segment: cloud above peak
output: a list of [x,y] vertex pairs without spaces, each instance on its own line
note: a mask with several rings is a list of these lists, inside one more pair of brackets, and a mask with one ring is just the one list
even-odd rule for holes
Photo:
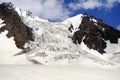
[[79,0],[79,1],[74,3],[70,3],[69,6],[71,8],[74,10],[81,9],[81,8],[84,9],[93,9],[101,6],[103,5],[96,0]]
[[56,21],[54,20],[60,21],[58,20],[63,20],[69,17],[70,12],[69,11],[69,10],[64,7],[63,2],[65,1],[61,0],[0,0],[0,4],[2,2],[11,2],[16,6],[22,9],[28,10],[32,12],[34,16],[35,15],[41,17],[41,18],[53,20]]
[[41,18],[43,15],[44,18],[48,18],[54,20],[63,20],[67,18],[68,18],[70,13],[68,9],[64,7],[63,2],[63,0],[45,0],[43,4],[42,5],[42,9],[44,10],[40,11]]
[[117,3],[120,3],[120,0],[78,0],[78,2],[71,3],[70,2],[69,7],[74,10],[83,9],[87,9],[85,10],[89,9],[100,8],[105,8],[109,9],[113,7],[115,7],[113,6]]
[[33,15],[38,16],[44,19],[48,19],[54,21],[60,21],[66,19],[72,14],[73,14],[74,11],[82,9],[87,10],[89,9],[102,8],[110,9],[115,6],[116,3],[120,3],[120,0],[73,0],[72,2],[70,1],[69,0],[68,1],[69,3],[66,4],[63,2],[67,1],[67,0],[0,0],[0,4],[2,2],[11,2],[16,6],[22,9],[27,10],[33,13]]

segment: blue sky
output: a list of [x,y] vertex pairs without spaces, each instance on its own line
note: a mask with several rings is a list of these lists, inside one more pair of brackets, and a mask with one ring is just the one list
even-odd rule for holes
[[[120,3],[119,2],[115,2],[117,3],[114,3],[112,7],[108,8],[107,7],[103,7],[99,8],[99,7],[91,9],[90,8],[88,9],[80,8],[76,10],[70,10],[73,11],[71,15],[69,16],[74,16],[81,13],[86,13],[92,16],[96,16],[94,17],[99,18],[101,19],[108,24],[114,27],[119,27],[120,25]],[[65,4],[67,5],[72,2],[73,3],[75,3],[79,1],[77,0],[64,0]],[[106,0],[102,0],[104,1]]]
[[39,18],[48,19],[52,21],[61,21],[73,16],[78,15],[76,14],[87,13],[89,15],[94,16],[101,19],[108,24],[114,27],[116,27],[120,29],[120,0],[0,0],[0,4],[2,2],[9,2],[9,1],[13,3],[16,6],[22,9],[31,11],[33,14],[33,15],[41,17]]

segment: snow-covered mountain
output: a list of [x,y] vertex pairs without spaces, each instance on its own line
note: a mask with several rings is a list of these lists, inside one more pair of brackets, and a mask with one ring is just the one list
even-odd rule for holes
[[31,13],[13,6],[11,3],[3,3],[1,4],[0,5],[0,64],[31,64],[30,62],[38,64],[47,64],[45,65],[59,64],[63,65],[68,64],[83,64],[88,65],[99,64],[114,65],[119,65],[120,61],[120,32],[118,31],[106,24],[101,20],[95,18],[86,14],[80,14],[76,16],[70,18],[62,22],[50,22],[47,20],[39,19],[41,18],[32,15]]

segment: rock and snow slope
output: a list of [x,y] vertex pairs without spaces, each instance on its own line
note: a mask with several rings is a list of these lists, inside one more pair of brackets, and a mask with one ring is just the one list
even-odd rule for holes
[[[76,36],[75,33],[80,31],[81,29],[86,34],[90,32],[89,31],[89,27],[85,27],[88,31],[84,31],[84,27],[83,26],[82,28],[78,25],[83,24],[83,19],[82,17],[86,15],[81,14],[74,17],[68,19],[62,22],[57,23],[49,22],[48,20],[44,20],[37,17],[32,16],[30,12],[27,12],[18,8],[14,8],[16,9],[12,9],[17,11],[20,17],[20,19],[19,19],[24,26],[27,25],[26,27],[22,28],[23,33],[27,34],[25,29],[28,27],[30,28],[33,34],[34,38],[34,40],[27,40],[27,42],[23,45],[24,49],[17,48],[19,47],[15,45],[15,34],[12,33],[14,30],[18,30],[16,34],[20,33],[18,29],[13,29],[15,28],[19,28],[20,25],[16,27],[17,26],[13,24],[15,19],[6,21],[6,20],[0,17],[0,80],[8,80],[6,79],[13,80],[65,80],[120,80],[120,75],[119,77],[120,71],[120,40],[118,39],[118,42],[113,44],[106,38],[105,42],[107,47],[105,49],[103,48],[106,53],[102,55],[97,49],[100,47],[96,48],[95,49],[93,45],[91,49],[90,50],[91,45],[88,46],[87,40],[85,45],[84,39],[90,39],[94,35],[91,35],[86,38],[86,35],[84,35],[81,39],[77,38],[76,40],[76,44],[73,43],[74,38],[72,37]],[[92,24],[96,28],[104,31],[105,29],[100,26],[99,27],[101,28],[98,28],[94,25],[98,25],[97,23],[97,19],[93,18],[88,19],[93,23],[89,23]],[[9,21],[13,21],[12,23],[14,28],[10,30],[4,30],[3,26],[4,27],[8,25],[6,24],[11,22]],[[9,31],[14,35],[8,38],[7,33],[8,35]],[[26,37],[18,35],[17,37],[23,37],[23,39],[20,38],[22,42],[22,40]],[[42,65],[35,65],[31,64],[31,62],[37,64],[44,64]],[[81,40],[81,43],[79,44],[78,40]],[[97,32],[97,36],[101,33]],[[6,19],[10,19],[9,16]],[[112,35],[112,36],[116,38],[116,36]],[[117,41],[115,38],[115,42]],[[119,34],[115,34],[118,35],[119,37]],[[11,8],[10,5],[9,8]]]
[[[105,48],[106,54],[101,55],[99,52],[99,49],[101,49],[101,47],[97,46],[99,48],[95,48],[95,45],[88,45],[92,43],[89,42],[90,37],[88,37],[85,35],[79,38],[81,38],[82,39],[76,38],[75,44],[73,43],[75,39],[74,38],[75,34],[80,31],[80,34],[76,34],[79,36],[77,37],[81,36],[82,35],[80,30],[81,30],[86,34],[89,35],[89,32],[91,30],[92,30],[97,27],[96,31],[97,30],[101,30],[101,25],[99,29],[97,26],[94,25],[98,25],[97,22],[98,20],[85,14],[81,14],[74,17],[68,19],[62,22],[57,23],[49,22],[48,20],[44,20],[37,17],[32,16],[30,12],[27,12],[18,8],[13,9],[11,10],[16,10],[20,17],[22,22],[26,25],[31,29],[34,37],[34,40],[32,41],[27,40],[26,44],[24,46],[25,49],[19,50],[15,45],[15,41],[12,39],[15,39],[15,37],[8,38],[4,35],[8,34],[5,31],[0,34],[3,39],[1,39],[0,40],[2,40],[1,43],[9,43],[10,41],[10,45],[8,44],[6,45],[0,44],[1,49],[0,52],[1,53],[0,56],[0,63],[3,64],[13,64],[18,63],[23,64],[21,63],[28,64],[29,64],[29,61],[33,63],[42,64],[47,64],[51,65],[56,64],[79,64],[83,63],[84,64],[99,64],[114,65],[114,66],[119,64],[120,62],[120,60],[118,56],[120,55],[120,40],[118,40],[118,43],[112,44],[106,38],[107,42],[103,39],[99,42],[104,41],[105,41],[107,47]],[[90,24],[91,24],[95,27],[85,27],[87,31],[83,31],[84,29],[84,23],[83,18],[85,18],[89,23]],[[6,20],[1,19],[0,26],[3,27],[8,24],[6,24],[2,22]],[[3,48],[5,45],[7,49],[3,49]],[[28,29],[29,28],[22,28],[24,32],[24,29]],[[97,35],[98,36],[101,32],[99,31]],[[88,41],[84,41],[84,39],[88,39]],[[103,25],[102,24],[101,21],[99,24]],[[70,27],[72,23],[72,27],[70,29]],[[79,39],[81,42],[79,45]],[[103,32],[104,30],[104,28],[102,28]],[[93,37],[93,35],[91,32],[92,36],[91,37]],[[28,34],[28,38],[29,40],[29,36]],[[93,39],[94,40],[96,38],[93,38]],[[80,27],[81,25],[82,27],[82,28]],[[68,30],[72,29],[71,30],[71,31]],[[19,34],[19,33],[20,32],[16,33]],[[100,37],[99,37],[100,39],[102,38]],[[102,48],[103,50],[104,48],[104,47]],[[29,29],[28,31],[29,34]],[[26,32],[25,33],[27,36]],[[87,62],[89,63],[84,63]],[[90,48],[91,46],[91,50]]]

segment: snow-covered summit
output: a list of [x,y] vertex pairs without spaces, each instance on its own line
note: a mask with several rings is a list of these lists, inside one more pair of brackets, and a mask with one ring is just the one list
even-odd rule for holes
[[71,23],[74,27],[74,29],[77,29],[81,23],[83,14],[78,14],[80,15],[77,15],[73,17],[71,17],[63,21],[63,24],[70,25]]
[[78,14],[80,15],[77,15],[73,17],[71,17],[63,21],[62,23],[66,25],[71,32],[71,35],[75,34],[73,33],[75,32],[80,29],[79,28],[79,27],[81,23],[83,14]]
[[24,17],[29,17],[29,19],[34,20],[36,20],[44,22],[48,22],[48,20],[42,19],[36,16],[33,16],[31,12],[29,11],[24,10],[17,7],[15,7],[16,12],[20,15],[18,16],[21,16],[21,18]]

